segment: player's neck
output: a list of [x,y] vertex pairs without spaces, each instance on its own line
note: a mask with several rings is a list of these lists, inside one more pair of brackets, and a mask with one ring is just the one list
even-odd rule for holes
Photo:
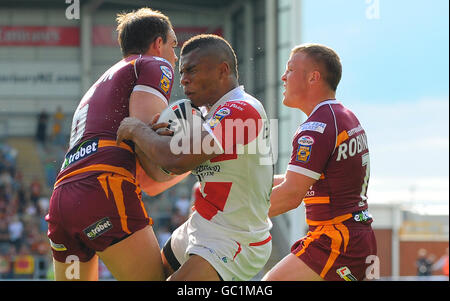
[[220,95],[222,95],[213,103],[209,104],[211,107],[225,95],[236,88],[239,87],[239,83],[238,82],[233,80],[234,81],[228,81],[224,83],[223,88],[221,91]]
[[302,111],[308,116],[309,116],[317,105],[324,101],[328,100],[335,99],[335,92],[333,91],[328,90],[326,91],[321,91],[317,93],[310,95],[309,100],[307,103],[308,105]]
[[239,83],[236,81],[231,81],[233,82],[229,82],[229,84],[227,86],[226,93],[224,93],[224,95],[237,88],[238,86],[239,88]]

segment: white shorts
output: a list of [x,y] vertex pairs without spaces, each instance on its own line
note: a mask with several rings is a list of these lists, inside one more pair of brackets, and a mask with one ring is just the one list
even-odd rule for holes
[[[262,241],[250,243],[241,243],[235,240],[229,235],[224,235],[212,229],[201,228],[196,228],[190,223],[191,218],[173,232],[170,240],[170,246],[174,256],[177,261],[181,265],[188,260],[189,256],[194,254],[202,257],[210,263],[224,281],[246,281],[250,280],[259,273],[267,262],[270,256],[272,248],[271,237],[269,231],[266,239]],[[173,268],[177,268],[176,264],[171,264],[169,258],[168,259]],[[166,257],[170,254],[166,254],[167,245],[164,250]]]

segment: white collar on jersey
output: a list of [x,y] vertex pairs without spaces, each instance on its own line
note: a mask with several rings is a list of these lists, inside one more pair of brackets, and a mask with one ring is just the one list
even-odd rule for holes
[[[154,58],[156,60],[166,62],[168,64],[173,67],[170,62],[163,58],[158,56],[152,56],[148,55],[147,57],[149,56]],[[144,56],[141,54],[140,53],[139,58],[141,58]]]
[[339,104],[340,102],[335,99],[329,99],[331,100],[326,100],[316,105],[316,106],[308,117],[312,115],[316,110],[317,112],[317,109],[323,105],[332,104]]
[[208,119],[212,113],[214,113],[218,107],[227,101],[235,99],[242,99],[245,95],[244,87],[245,86],[241,85],[231,90],[220,98],[211,108],[205,118]]

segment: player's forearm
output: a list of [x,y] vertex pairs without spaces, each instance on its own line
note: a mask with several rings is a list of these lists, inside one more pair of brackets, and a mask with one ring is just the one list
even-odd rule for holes
[[164,182],[157,182],[152,179],[149,177],[138,177],[138,181],[143,191],[145,191],[148,195],[153,196],[157,195],[175,185],[184,179],[190,173],[185,173],[185,174],[173,176],[171,180]]
[[159,135],[149,127],[143,123],[136,126],[132,131],[133,134],[131,138],[133,142],[137,145],[138,149],[150,160],[156,164],[160,166],[165,166],[169,161],[174,159],[170,150],[170,136],[161,136]]
[[174,154],[171,148],[171,142],[173,138],[172,136],[163,136],[159,135],[148,126],[140,125],[133,130],[133,140],[147,157],[157,165],[175,174],[180,175],[189,171],[200,163],[194,154]]
[[295,188],[296,187],[291,187],[284,181],[278,185],[273,188],[270,200],[271,205],[269,209],[269,217],[274,217],[289,211],[296,208],[300,205],[303,198]]
[[174,177],[170,175],[169,175],[161,170],[159,166],[155,163],[150,160],[140,148],[136,144],[135,149],[135,151],[139,160],[139,162],[146,175],[150,177],[154,180],[158,182],[165,182],[170,180]]

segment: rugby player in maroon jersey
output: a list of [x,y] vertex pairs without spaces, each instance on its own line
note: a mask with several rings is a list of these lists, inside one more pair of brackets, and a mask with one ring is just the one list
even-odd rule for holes
[[281,78],[285,87],[283,104],[288,107],[300,109],[308,116],[307,120],[300,126],[294,136],[291,160],[285,174],[276,176],[271,196],[271,205],[269,216],[277,216],[297,207],[304,202],[309,232],[292,246],[291,252],[266,274],[263,280],[363,280],[368,266],[367,257],[376,254],[376,240],[371,226],[372,218],[368,211],[367,196],[367,187],[369,179],[369,152],[366,133],[354,114],[335,99],[336,90],[341,78],[342,68],[338,55],[330,47],[314,44],[299,45],[293,49],[284,74]]
[[[178,59],[174,51],[177,41],[169,18],[160,12],[145,8],[117,16],[119,40],[123,58],[104,73],[82,98],[74,114],[69,148],[57,179],[46,219],[49,224],[48,236],[52,247],[56,280],[98,280],[98,257],[102,260],[115,278],[119,280],[165,280],[159,246],[152,227],[153,221],[148,215],[142,202],[141,188],[152,196],[182,180],[183,176],[173,177],[165,174],[151,163],[139,149],[130,140],[116,145],[116,133],[121,121],[128,116],[136,117],[146,123],[150,122],[152,117],[167,107],[174,79],[173,69]],[[80,265],[79,274],[67,272],[74,260]]]

